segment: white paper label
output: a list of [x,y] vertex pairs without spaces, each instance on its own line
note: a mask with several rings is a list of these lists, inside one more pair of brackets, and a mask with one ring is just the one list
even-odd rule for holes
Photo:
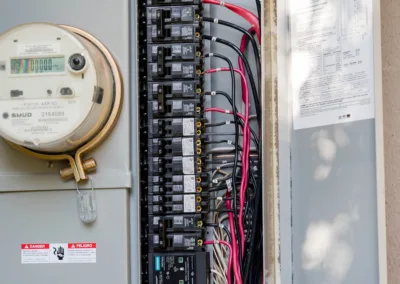
[[60,43],[55,42],[53,43],[43,43],[21,44],[17,44],[17,55],[20,56],[44,56],[49,55],[60,54]]
[[182,110],[183,103],[181,102],[183,101],[173,101],[173,110]]
[[184,195],[184,212],[187,213],[192,213],[196,211],[196,200],[195,195],[191,194],[192,195]]
[[186,174],[194,174],[194,158],[192,157],[183,157],[182,160],[183,173]]
[[194,119],[192,118],[184,118],[183,121],[183,135],[186,136],[191,136],[195,135]]
[[185,175],[184,178],[184,192],[187,193],[191,193],[195,192],[195,176],[193,175]]
[[183,156],[193,156],[194,154],[194,142],[193,138],[182,138],[182,148]]
[[291,0],[291,28],[292,58],[291,62],[294,122],[294,129],[299,129],[374,118],[374,97],[373,32],[373,15],[372,0],[318,0],[314,1],[300,0]]
[[96,263],[96,250],[97,248],[96,243],[54,243],[50,244],[21,244],[21,264],[48,264],[83,263]]
[[181,72],[182,70],[182,64],[178,63],[174,64],[172,64],[172,72]]
[[173,221],[174,225],[183,225],[183,216],[174,216],[174,217]]

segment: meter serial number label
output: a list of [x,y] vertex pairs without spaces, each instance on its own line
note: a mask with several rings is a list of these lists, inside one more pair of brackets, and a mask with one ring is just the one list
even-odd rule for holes
[[62,111],[57,111],[55,112],[41,112],[41,117],[60,117],[65,116],[65,113]]
[[50,128],[47,126],[35,126],[37,127],[32,127],[29,129],[24,129],[24,132],[27,133],[34,133],[43,132],[52,131],[52,128]]

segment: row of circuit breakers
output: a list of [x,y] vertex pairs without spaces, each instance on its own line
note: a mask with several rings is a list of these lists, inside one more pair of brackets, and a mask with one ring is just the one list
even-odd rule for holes
[[201,136],[204,129],[203,81],[202,76],[203,68],[202,21],[202,6],[200,0],[143,0],[138,10],[141,17],[139,21],[140,33],[141,120],[142,212],[142,275],[143,283],[184,284],[188,283],[199,284],[207,283],[210,257],[203,244],[206,233],[204,226],[209,208],[209,196],[207,188],[209,184],[209,176],[205,171],[204,141]]

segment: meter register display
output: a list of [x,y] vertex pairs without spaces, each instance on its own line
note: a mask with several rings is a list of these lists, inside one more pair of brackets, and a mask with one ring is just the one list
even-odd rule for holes
[[52,73],[58,73],[65,72],[65,57],[51,57],[49,58],[25,58],[11,59],[10,66],[11,64],[11,74],[29,74]]

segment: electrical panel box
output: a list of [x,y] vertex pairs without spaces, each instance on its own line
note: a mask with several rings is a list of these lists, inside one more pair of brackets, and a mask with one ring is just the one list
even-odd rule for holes
[[[44,23],[67,29],[79,29],[88,34],[81,42],[92,37],[105,46],[115,61],[122,79],[122,106],[114,129],[104,137],[102,144],[83,156],[96,159],[82,165],[83,171],[98,166],[86,183],[60,180],[60,172],[71,178],[75,173],[71,161],[41,160],[25,153],[45,155],[70,154],[77,149],[55,139],[57,146],[41,148],[40,133],[31,139],[0,139],[0,216],[14,216],[0,219],[0,227],[9,228],[0,234],[0,282],[51,284],[56,278],[59,283],[101,283],[136,284],[141,283],[190,284],[219,283],[213,271],[217,250],[224,264],[233,268],[217,269],[223,280],[232,279],[237,271],[229,259],[237,253],[229,246],[235,243],[236,232],[230,231],[228,216],[242,216],[243,236],[242,266],[249,267],[250,258],[245,262],[245,257],[257,251],[256,266],[248,268],[257,272],[248,282],[261,283],[262,237],[253,229],[261,223],[253,218],[256,207],[260,176],[257,152],[260,138],[256,132],[248,133],[248,128],[255,129],[253,98],[248,102],[251,110],[246,114],[239,83],[222,68],[227,64],[209,54],[214,53],[229,57],[236,71],[240,68],[236,51],[218,43],[210,35],[223,38],[239,47],[243,34],[215,22],[207,22],[204,18],[217,15],[248,28],[248,22],[219,4],[195,0],[179,0],[55,1],[39,0],[34,3],[26,0],[7,4],[0,12],[0,34],[23,24]],[[78,97],[96,107],[105,106],[101,111],[92,110],[89,126],[74,125],[84,137],[91,137],[105,122],[105,118],[117,100],[108,95],[118,89],[117,84],[108,80],[110,64],[101,64],[82,51],[75,51],[62,59],[48,54],[22,57],[21,50],[49,53],[61,53],[64,37],[57,36],[50,45],[39,32],[25,32],[27,37],[37,38],[40,43],[33,47],[19,36],[7,38],[7,48],[16,53],[3,60],[0,55],[0,82],[6,81],[16,85],[18,75],[31,82],[35,89],[16,86],[0,95],[13,103],[22,102],[28,93],[38,89],[37,96],[45,100],[56,94],[67,104],[72,97]],[[67,70],[78,83],[90,81],[84,89],[68,86],[44,88],[69,81],[60,74]],[[239,196],[240,179],[250,173],[248,191],[245,197]],[[235,5],[242,6],[256,14],[256,3],[231,1]],[[257,52],[247,56],[253,73],[257,68]],[[85,112],[74,108],[68,115],[77,119]],[[44,68],[60,70],[45,80]],[[88,209],[97,216],[89,221],[82,217]],[[10,118],[2,107],[0,121]],[[64,114],[60,111],[48,114],[59,119]],[[234,80],[237,86],[234,98],[230,88]],[[249,202],[241,207],[239,198],[248,198]],[[249,164],[241,165],[242,151]],[[79,72],[95,65],[91,73]],[[224,113],[215,112],[211,106],[218,106]],[[220,95],[219,90],[227,92],[227,100]],[[227,217],[218,225],[218,215]],[[66,130],[60,126],[53,129],[61,132]],[[251,246],[253,233],[256,245]],[[218,70],[212,75],[206,70]],[[18,121],[23,124],[23,114]],[[238,102],[231,103],[231,96]],[[37,127],[39,133],[45,128]]]

